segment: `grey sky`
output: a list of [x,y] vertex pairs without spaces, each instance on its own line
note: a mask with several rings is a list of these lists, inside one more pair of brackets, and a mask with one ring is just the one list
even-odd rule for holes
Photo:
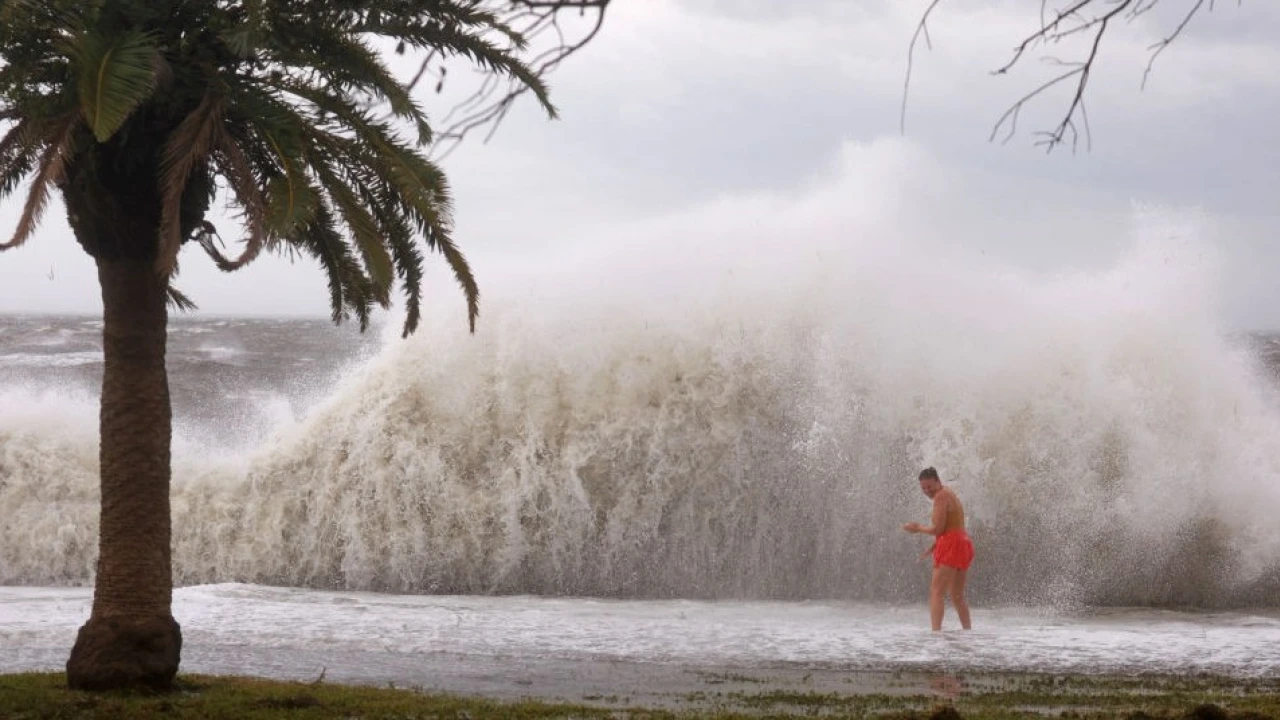
[[[1199,18],[1159,60],[1145,90],[1139,90],[1149,45],[1170,30],[1185,3],[1165,0],[1167,11],[1115,29],[1088,94],[1094,148],[1046,154],[1032,146],[1032,132],[1050,127],[1065,108],[1065,93],[1047,96],[1029,109],[1009,144],[987,142],[993,120],[1052,69],[1034,58],[1008,77],[990,76],[1034,22],[1039,2],[945,2],[932,23],[933,50],[917,53],[905,138],[897,131],[908,40],[925,2],[830,0],[619,0],[601,37],[551,79],[562,120],[548,123],[531,105],[517,109],[488,146],[469,142],[446,160],[458,201],[458,235],[486,286],[510,276],[513,259],[540,253],[546,263],[588,246],[595,253],[643,241],[635,228],[662,227],[672,234],[716,232],[713,208],[726,198],[765,197],[798,203],[834,188],[892,186],[909,198],[902,220],[942,252],[967,253],[1042,275],[1108,267],[1131,245],[1135,204],[1199,209],[1206,214],[1205,233],[1224,258],[1223,318],[1227,327],[1280,328],[1280,293],[1270,283],[1279,266],[1280,143],[1273,133],[1280,99],[1280,7],[1273,3],[1226,4]],[[91,264],[71,239],[58,205],[28,246],[0,255],[0,311],[98,312],[97,291]],[[178,282],[209,313],[325,314],[327,298],[321,275],[310,263],[268,258],[233,276],[221,275],[189,247]],[[0,228],[10,233],[21,200],[12,197],[0,209]],[[871,146],[876,162],[859,167],[855,148]],[[446,283],[435,258],[429,278]],[[841,174],[882,173],[850,180]]]

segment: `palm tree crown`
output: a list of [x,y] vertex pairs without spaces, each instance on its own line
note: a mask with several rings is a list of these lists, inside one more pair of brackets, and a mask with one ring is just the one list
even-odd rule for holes
[[[381,48],[460,57],[526,85],[550,114],[555,114],[541,80],[505,48],[524,41],[475,0],[0,0],[0,119],[10,126],[0,139],[0,200],[31,177],[24,210],[12,238],[0,238],[0,250],[22,244],[37,227],[53,187],[63,190],[76,239],[94,258],[123,256],[153,259],[163,277],[175,273],[180,246],[194,240],[226,271],[244,266],[266,248],[314,256],[327,274],[334,321],[355,315],[363,329],[375,304],[387,307],[396,278],[406,298],[406,335],[419,321],[423,258],[418,243],[442,253],[465,292],[472,329],[478,312],[478,289],[467,262],[452,239],[450,194],[444,173],[422,152],[433,132],[423,110],[389,68]],[[246,239],[237,253],[224,254],[206,211],[221,190],[237,210]],[[142,238],[93,230],[140,206],[155,214]],[[189,302],[171,289],[172,301]]]

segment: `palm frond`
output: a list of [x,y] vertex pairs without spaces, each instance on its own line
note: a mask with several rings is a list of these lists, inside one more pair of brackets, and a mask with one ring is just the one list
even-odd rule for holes
[[198,306],[186,295],[174,287],[170,286],[167,290],[167,304],[176,311],[183,312],[190,312],[198,309]]
[[[289,78],[278,78],[268,81],[270,86],[277,91],[293,96],[315,106],[316,114],[323,116],[332,116],[338,123],[355,135],[374,139],[381,143],[395,143],[392,130],[383,123],[378,122],[369,111],[360,107],[348,97],[334,92],[331,88],[324,88]],[[319,136],[313,127],[308,133],[310,139],[315,140]]]
[[361,202],[368,207],[375,218],[381,233],[391,254],[405,297],[405,318],[401,336],[406,337],[416,329],[420,320],[421,311],[423,268],[423,256],[416,242],[415,231],[400,202],[395,190],[375,173],[358,163],[348,163],[346,167],[347,179],[359,195]]
[[340,322],[354,313],[362,330],[367,328],[374,301],[373,285],[365,275],[336,227],[333,214],[325,202],[321,200],[310,223],[296,238],[299,246],[319,260],[329,277],[332,317],[335,322]]
[[316,196],[299,164],[287,157],[280,159],[285,171],[272,178],[268,184],[266,196],[268,201],[268,227],[272,235],[280,237],[289,237],[313,216],[315,209]]
[[378,300],[385,308],[389,303],[389,294],[392,283],[393,264],[378,227],[377,222],[345,181],[341,179],[325,163],[321,162],[314,166],[328,195],[350,231],[363,258],[366,271]]
[[415,331],[420,321],[423,271],[423,257],[414,242],[414,232],[407,219],[396,207],[396,201],[393,194],[382,197],[366,197],[365,201],[372,209],[377,218],[394,260],[397,273],[402,281],[401,286],[405,296],[405,319],[401,337],[406,337]]
[[130,31],[113,40],[92,31],[79,35],[69,44],[69,52],[77,65],[79,98],[85,121],[99,143],[108,140],[142,102],[150,96],[155,86],[159,56],[152,34],[139,31]]
[[267,221],[267,204],[255,177],[250,163],[243,150],[231,136],[221,132],[217,138],[216,162],[227,179],[231,189],[240,205],[248,234],[245,249],[236,260],[223,259],[217,263],[222,271],[234,271],[255,259],[268,240]]
[[427,228],[433,226],[447,227],[451,225],[452,206],[447,178],[441,169],[429,160],[411,149],[400,146],[394,140],[379,132],[376,127],[360,137],[360,142],[366,149],[362,154],[363,159],[395,188],[401,199],[417,215],[419,229],[425,234]]
[[162,206],[157,267],[162,274],[172,274],[183,239],[181,227],[181,205],[188,178],[195,167],[206,160],[219,140],[225,97],[211,92],[206,94],[195,110],[188,114],[169,137],[162,156],[161,175]]
[[74,115],[67,115],[57,124],[47,140],[45,150],[38,163],[38,169],[29,191],[28,198],[14,235],[10,241],[0,244],[0,250],[5,250],[22,245],[34,231],[41,220],[48,201],[50,190],[63,179],[74,136],[80,118]]
[[222,38],[232,52],[239,57],[250,59],[261,38],[263,15],[263,0],[244,0],[244,7],[245,22],[223,33]]
[[36,123],[28,119],[23,119],[13,126],[0,140],[0,198],[8,196],[31,171],[40,148],[40,139],[35,130]]
[[443,255],[454,274],[455,278],[463,290],[467,304],[469,328],[474,333],[479,313],[479,288],[468,263],[463,254],[446,232],[438,228],[433,228],[428,237],[428,244],[433,246]]
[[403,83],[395,78],[380,57],[357,36],[335,30],[311,28],[306,46],[276,53],[277,59],[286,63],[310,66],[332,88],[341,91],[356,91],[368,93],[378,100],[386,100],[395,114],[402,117],[412,118],[419,112]]
[[0,22],[21,27],[24,19],[28,21],[28,25],[46,25],[45,20],[53,19],[63,28],[70,29],[79,28],[85,11],[91,9],[95,2],[52,2],[48,0],[4,0],[0,5]]
[[35,165],[35,152],[24,152],[9,161],[0,172],[0,198],[8,197],[32,171]]
[[[465,58],[488,72],[513,78],[529,89],[551,118],[558,117],[558,112],[550,99],[548,88],[540,76],[506,49],[456,23],[436,21],[420,22],[391,22],[376,26],[376,30],[403,41],[413,47],[427,49],[445,57],[456,56]],[[518,50],[524,46],[524,40],[512,30],[506,28],[506,34]],[[499,26],[496,17],[490,27]]]
[[[361,125],[362,133],[357,141],[347,143],[350,163],[367,166],[384,182],[395,201],[383,203],[384,207],[397,207],[407,221],[411,221],[417,228],[427,247],[442,254],[463,290],[467,303],[469,328],[474,331],[479,312],[479,288],[469,265],[451,237],[452,207],[448,183],[444,174],[436,165],[412,150],[399,145],[376,124]],[[406,315],[405,335],[416,326],[417,312]],[[405,288],[416,312],[419,292]],[[402,268],[411,260],[401,261]]]
[[312,123],[268,89],[237,83],[230,87],[230,97],[239,115],[249,120],[242,121],[246,144],[255,144],[263,150],[256,155],[263,159],[256,164],[260,176],[266,179],[267,225],[271,237],[286,238],[308,223],[316,209],[316,199],[307,175],[308,151],[305,141]]

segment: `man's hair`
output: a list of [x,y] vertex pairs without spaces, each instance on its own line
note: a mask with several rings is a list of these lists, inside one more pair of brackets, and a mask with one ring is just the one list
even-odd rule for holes
[[919,480],[931,479],[934,480],[940,480],[938,473],[934,467],[930,466],[922,470],[919,475]]

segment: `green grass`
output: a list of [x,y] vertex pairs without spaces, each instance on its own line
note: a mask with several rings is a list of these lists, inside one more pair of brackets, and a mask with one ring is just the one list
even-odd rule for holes
[[505,702],[416,692],[411,690],[280,682],[228,677],[182,676],[176,691],[163,694],[129,693],[92,694],[69,691],[61,674],[0,675],[0,718],[16,720],[103,718],[234,720],[386,719],[577,718],[669,719],[703,717],[720,719],[789,717],[908,718],[989,718],[993,720],[1033,717],[1220,720],[1280,719],[1280,680],[1250,682],[1205,678],[1181,679],[1145,679],[1026,676],[965,676],[944,699],[938,695],[851,694],[767,689],[767,679],[759,692],[720,692],[713,681],[705,691],[672,698],[674,709],[621,707],[615,697],[584,698],[583,704],[555,704],[537,701]]
[[[285,718],[292,720],[347,719],[473,718],[492,717],[521,718],[609,718],[609,712],[595,708],[528,702],[512,704],[440,695],[429,695],[408,690],[322,684],[317,685],[228,677],[183,676],[174,692],[159,694],[134,692],[97,694],[69,691],[61,674],[0,675],[0,719],[15,720],[102,718],[124,718],[144,720],[205,719],[263,720]],[[659,712],[644,717],[667,717]]]

